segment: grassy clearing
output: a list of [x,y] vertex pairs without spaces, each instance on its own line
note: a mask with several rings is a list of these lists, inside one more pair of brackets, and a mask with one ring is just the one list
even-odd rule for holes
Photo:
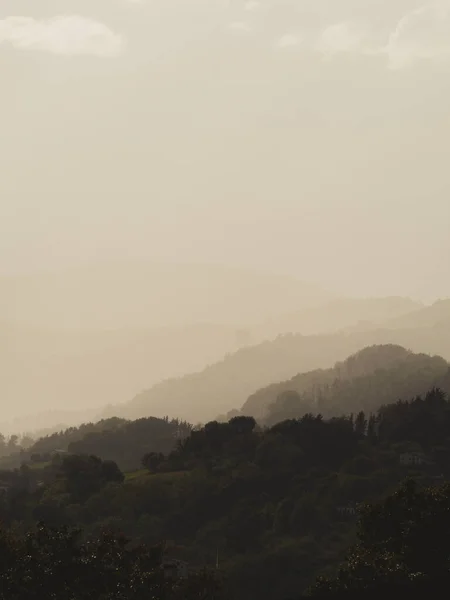
[[32,470],[40,470],[45,468],[51,465],[51,461],[47,461],[45,462],[33,462],[27,463],[27,466]]
[[161,480],[167,482],[169,482],[180,477],[187,476],[189,472],[187,471],[181,471],[164,473],[160,473],[152,474],[148,470],[144,469],[134,471],[125,473],[125,482],[142,483],[147,481],[151,478],[154,480]]
[[131,481],[145,477],[150,475],[149,471],[146,469],[142,469],[134,471],[124,473],[125,476],[125,481]]

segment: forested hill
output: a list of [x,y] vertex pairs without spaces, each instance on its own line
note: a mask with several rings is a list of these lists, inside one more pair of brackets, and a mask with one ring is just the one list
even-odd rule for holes
[[[287,419],[300,418],[309,413],[319,413],[326,418],[361,412],[375,415],[382,405],[394,402],[399,398],[411,399],[437,386],[450,392],[450,373],[448,364],[443,358],[411,353],[398,345],[369,347],[336,364],[334,368],[314,371],[299,375],[283,383],[275,384],[261,390],[249,398],[240,414],[258,416],[260,424],[272,426]],[[102,460],[114,460],[123,470],[138,469],[143,456],[150,453],[169,454],[180,440],[186,439],[192,431],[192,424],[175,419],[148,417],[131,421],[114,417],[68,429],[39,439],[29,448],[4,459],[3,465],[17,468],[22,462],[32,461],[45,462],[50,460],[55,452],[66,452],[99,456]]]
[[411,398],[418,394],[422,394],[432,387],[437,386],[450,391],[450,377],[449,364],[442,357],[423,354],[415,354],[398,345],[377,345],[364,349],[329,369],[316,370],[300,374],[286,381],[268,386],[251,395],[240,411],[245,415],[252,415],[272,424],[288,418],[297,418],[309,412],[319,412],[327,417],[340,415],[344,413],[356,413],[360,411],[374,412],[383,404],[394,402],[399,398]]
[[29,447],[25,449],[18,446],[0,460],[0,468],[18,468],[22,464],[42,465],[51,462],[55,456],[68,453],[74,454],[95,455],[105,460],[115,461],[121,469],[128,470],[140,468],[143,456],[151,452],[169,454],[175,447],[176,443],[190,434],[192,426],[184,421],[164,419],[149,417],[131,421],[115,418],[105,419],[95,423],[87,423],[77,427],[73,427],[42,437]]
[[[376,413],[382,405],[394,402],[399,398],[410,399],[436,386],[450,392],[450,375],[448,363],[441,357],[415,354],[397,345],[371,346],[336,364],[333,368],[316,370],[300,374],[284,382],[273,384],[251,395],[238,414],[255,416],[262,425],[272,425],[290,418],[299,418],[308,413],[320,413],[326,418],[365,411],[368,415]],[[43,462],[50,461],[54,452],[65,452],[96,455],[105,460],[112,460],[118,463],[119,467],[126,470],[139,468],[143,455],[154,452],[168,454],[173,450],[178,440],[185,439],[193,428],[186,420],[148,417],[131,420],[114,417],[75,427],[71,427],[40,438],[32,444],[22,446],[21,440],[12,438],[4,443],[0,468],[18,468],[23,462],[34,461]]]
[[400,328],[417,327],[448,326],[450,323],[450,299],[443,299],[436,302],[429,306],[423,307],[419,307],[415,310],[409,312],[405,312],[401,315],[395,317],[385,322],[388,327]]
[[191,422],[204,422],[243,406],[249,396],[258,390],[275,382],[284,381],[300,373],[322,368],[327,368],[370,345],[391,344],[400,345],[413,351],[443,356],[446,360],[450,360],[450,323],[446,326],[421,327],[416,329],[383,329],[361,332],[309,336],[295,335],[278,336],[275,340],[244,348],[199,372],[189,374],[183,377],[164,381],[139,394],[128,403],[111,407],[103,416],[119,416],[132,419],[144,416],[165,416],[185,419]]
[[[310,414],[263,429],[257,427],[253,417],[237,417],[226,423],[211,422],[180,440],[169,454],[142,457],[147,468],[124,474],[113,461],[85,454],[56,455],[49,463],[32,463],[14,471],[0,473],[4,489],[0,510],[3,528],[11,528],[11,534],[31,531],[39,521],[57,527],[73,526],[82,527],[85,540],[95,539],[106,530],[115,535],[123,533],[138,547],[141,542],[154,546],[164,540],[167,558],[185,560],[194,571],[220,563],[219,576],[224,585],[224,600],[286,600],[299,597],[317,576],[334,573],[355,539],[358,504],[380,500],[390,494],[405,477],[414,478],[420,487],[439,484],[450,479],[450,403],[441,390],[433,389],[423,397],[386,406],[372,415],[362,413],[329,419]],[[425,546],[432,556],[448,561],[448,500],[442,503],[441,526],[436,521]],[[421,520],[427,505],[421,503],[418,513],[409,511],[386,515],[393,519],[405,516],[408,533],[417,513]],[[387,531],[383,526],[376,534],[394,533],[392,541],[413,543],[412,536],[398,535],[394,522]],[[115,439],[123,452],[132,441],[131,436]],[[359,561],[360,569],[352,575],[356,580],[369,570]],[[385,563],[381,560],[374,576],[381,577]],[[181,598],[205,598],[218,600],[217,596],[185,596]],[[426,569],[422,554],[417,568]],[[29,560],[29,549],[22,554]]]
[[[115,313],[118,319],[113,326],[105,328],[99,322],[95,328],[86,309],[79,327],[70,328],[58,327],[58,319],[50,326],[35,326],[26,323],[2,322],[0,318],[0,358],[3,369],[0,381],[0,396],[9,398],[0,415],[0,431],[5,434],[53,429],[75,425],[96,419],[103,406],[129,401],[137,392],[164,380],[196,372],[245,346],[272,339],[283,333],[300,333],[304,335],[330,334],[351,326],[366,326],[411,313],[424,307],[408,298],[351,298],[308,304],[306,295],[303,302],[296,296],[297,311],[284,313],[291,306],[288,289],[276,287],[282,282],[267,283],[277,290],[278,301],[260,323],[256,313],[244,321],[222,320],[230,306],[230,298],[222,292],[223,312],[210,322],[207,313],[202,314],[201,321],[176,325],[152,327],[145,321],[121,326],[119,292],[124,290],[125,282],[111,282],[110,295],[97,307],[100,322],[110,310],[109,320]],[[145,306],[145,314],[149,319],[148,285],[138,286],[139,278],[136,282],[137,290],[129,280],[128,300]],[[78,302],[76,310],[64,311],[64,304],[57,304],[66,325],[81,308]],[[252,278],[251,288],[253,296],[259,288],[258,309],[262,298],[267,301],[267,288],[259,287]],[[186,294],[182,293],[183,306],[178,306],[179,318],[185,309]],[[84,302],[91,298],[94,280],[87,290]],[[281,310],[283,314],[270,316],[273,310]],[[241,292],[243,288],[236,281],[235,286]],[[57,290],[50,295],[53,302]],[[282,375],[287,378],[296,371]],[[256,387],[266,383],[258,380]],[[209,289],[210,278],[204,288]],[[66,282],[70,289],[70,278]]]

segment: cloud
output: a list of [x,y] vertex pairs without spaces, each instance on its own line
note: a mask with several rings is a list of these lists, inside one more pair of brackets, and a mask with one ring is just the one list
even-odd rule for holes
[[317,50],[324,55],[330,57],[339,53],[360,52],[366,52],[365,46],[368,39],[367,31],[359,25],[351,23],[344,22],[328,26],[319,36],[316,46]]
[[230,30],[239,33],[248,33],[252,31],[251,27],[246,23],[241,21],[237,21],[229,24],[228,27]]
[[393,70],[409,66],[418,60],[450,60],[450,4],[448,0],[425,5],[403,16],[390,36],[387,44],[382,51],[388,56],[389,65]]
[[371,31],[358,24],[345,22],[332,25],[328,27],[319,35],[315,49],[328,58],[341,53],[352,53],[367,56],[387,58],[389,68],[394,69],[401,69],[413,65],[421,60],[438,61],[450,61],[450,0],[438,0],[408,12],[395,24],[388,36],[387,43],[380,40],[380,32]]
[[91,55],[101,57],[116,57],[122,52],[124,45],[123,37],[109,29],[105,24],[79,16],[59,16],[46,20],[38,20],[28,17],[11,16],[0,20],[0,44],[7,43],[18,49],[25,50],[38,50],[67,56],[76,55]]
[[260,2],[256,0],[248,0],[244,5],[244,9],[247,11],[251,11],[258,10],[260,7]]
[[301,41],[299,36],[294,34],[290,34],[288,33],[283,35],[276,41],[275,46],[278,48],[285,48],[298,46],[300,42]]

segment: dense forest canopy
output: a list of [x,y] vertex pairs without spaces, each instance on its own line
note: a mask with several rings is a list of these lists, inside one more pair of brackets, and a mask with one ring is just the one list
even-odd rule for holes
[[418,597],[443,598],[449,583],[449,559],[447,547],[450,530],[449,512],[450,504],[450,487],[448,483],[442,486],[419,489],[413,480],[408,480],[393,494],[373,505],[366,504],[362,509],[357,536],[357,543],[336,575],[332,577],[321,577],[311,589],[308,597],[349,600],[359,598],[376,599],[386,594],[390,597],[400,597],[404,594]]
[[[31,439],[28,447],[20,447],[18,438],[15,445],[11,448],[11,438],[5,445],[5,451],[0,466],[9,467],[19,467],[23,462],[44,463],[51,461],[55,455],[64,453],[85,454],[94,454],[108,460],[115,461],[122,468],[126,470],[138,468],[144,455],[151,452],[163,453],[167,454],[171,452],[178,441],[188,436],[193,427],[189,424],[179,420],[159,419],[150,417],[132,421],[116,418],[105,419],[95,423],[89,423],[76,427],[72,427],[43,437],[34,442]],[[18,436],[13,436],[12,441]]]
[[[156,546],[164,540],[167,559],[188,563],[193,573],[200,573],[205,566],[216,569],[226,598],[258,597],[267,600],[297,597],[315,583],[316,576],[324,577],[317,590],[334,589],[333,579],[350,546],[357,542],[356,518],[359,504],[382,501],[409,475],[420,488],[438,485],[450,477],[450,401],[443,391],[436,388],[421,397],[380,406],[378,410],[327,418],[313,413],[261,428],[252,417],[238,416],[226,422],[213,421],[194,429],[180,421],[145,419],[131,422],[117,420],[84,427],[83,438],[71,431],[55,436],[57,442],[69,441],[70,452],[57,452],[47,456],[32,455],[18,469],[0,472],[4,493],[0,505],[0,517],[5,526],[22,537],[43,521],[53,528],[82,527],[84,539],[98,539],[106,529],[114,536],[125,533],[134,545]],[[165,450],[166,433],[178,432]],[[398,357],[403,350],[394,348],[391,353]],[[50,443],[52,436],[37,443]]]

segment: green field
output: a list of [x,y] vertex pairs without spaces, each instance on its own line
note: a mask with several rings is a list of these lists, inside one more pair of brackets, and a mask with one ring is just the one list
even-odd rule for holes
[[167,481],[184,476],[186,476],[190,473],[187,471],[181,471],[162,473],[158,473],[154,474],[150,473],[147,469],[142,469],[138,470],[125,473],[125,482],[141,483],[146,481],[150,478]]
[[27,463],[27,466],[32,470],[40,470],[45,468],[51,465],[51,461],[47,461],[45,462],[33,462]]

